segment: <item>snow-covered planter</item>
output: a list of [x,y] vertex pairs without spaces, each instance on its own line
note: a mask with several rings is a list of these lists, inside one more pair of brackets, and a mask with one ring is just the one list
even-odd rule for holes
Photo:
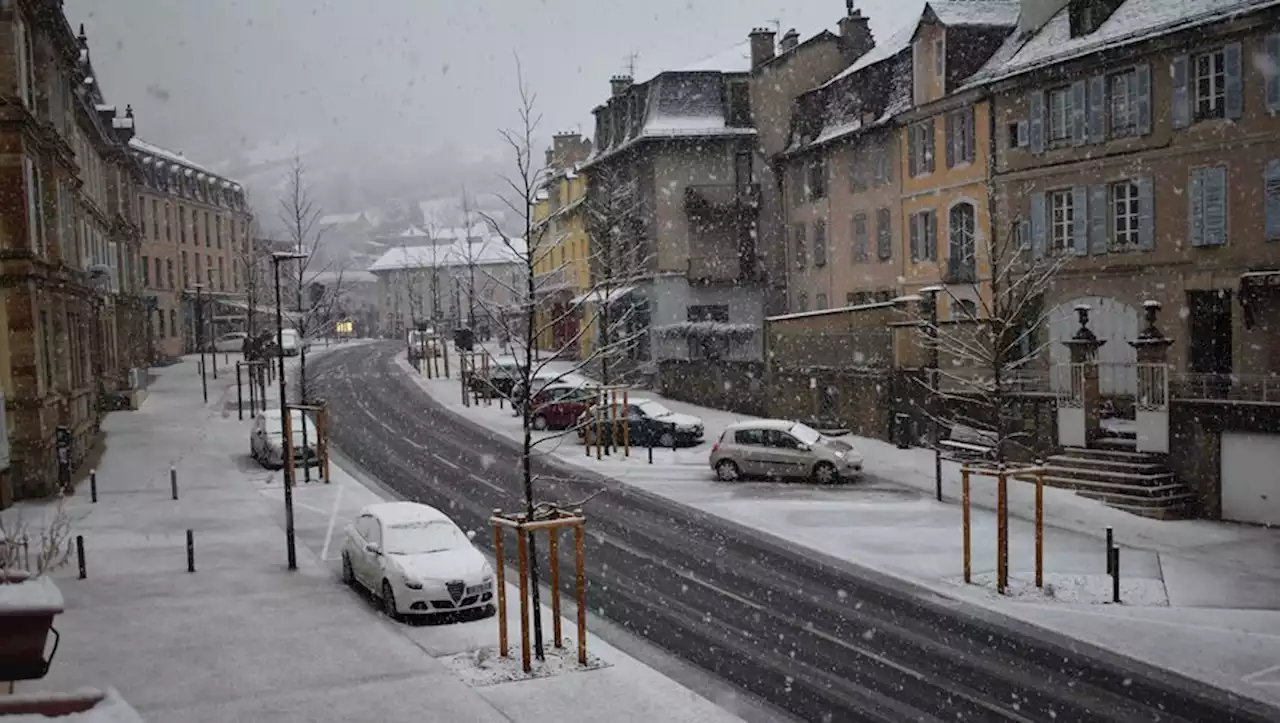
[[710,338],[717,337],[733,339],[749,339],[760,329],[756,326],[751,324],[736,324],[723,322],[705,321],[683,322],[658,327],[654,330],[658,336],[665,338]]
[[[44,677],[56,651],[59,637],[52,625],[54,616],[63,612],[63,596],[53,580],[45,576],[31,576],[24,571],[0,570],[0,680],[11,681],[38,679]],[[53,646],[46,658],[44,653],[51,633],[53,638]]]
[[101,691],[89,689],[68,693],[33,693],[8,696],[0,696],[0,723],[10,720],[29,722],[48,720],[60,723],[143,723],[141,716],[124,701],[115,690]]

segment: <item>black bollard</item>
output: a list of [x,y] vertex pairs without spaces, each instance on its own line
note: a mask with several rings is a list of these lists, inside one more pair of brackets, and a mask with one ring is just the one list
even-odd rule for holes
[[82,535],[77,535],[76,540],[79,579],[87,579],[86,561],[84,547],[84,539]]
[[96,470],[90,469],[90,475],[91,497],[91,502],[97,503],[98,497],[96,483]]
[[179,500],[176,468],[171,467],[170,471],[170,475],[172,498],[174,500]]
[[1120,603],[1121,599],[1120,584],[1121,584],[1120,567],[1120,547],[1113,547],[1111,550],[1111,558],[1113,597],[1113,603]]
[[192,529],[186,529],[187,568],[189,573],[195,573],[194,554],[194,533]]
[[653,465],[653,448],[652,441],[651,439],[647,447],[648,451],[648,463]]
[[243,422],[243,394],[241,384],[241,368],[238,362],[235,367],[237,394],[237,402],[238,420]]
[[1112,551],[1114,547],[1113,536],[1113,528],[1109,525],[1106,529],[1106,546],[1105,550],[1107,571],[1108,576],[1113,574],[1112,561],[1113,560]]

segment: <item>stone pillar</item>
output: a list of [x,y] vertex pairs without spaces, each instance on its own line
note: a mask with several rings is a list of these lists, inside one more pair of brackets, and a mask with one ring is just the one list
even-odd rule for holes
[[1140,332],[1136,340],[1129,342],[1135,349],[1137,354],[1137,362],[1141,364],[1162,364],[1167,363],[1167,351],[1174,341],[1167,338],[1161,333],[1156,324],[1158,314],[1161,308],[1160,302],[1152,300],[1143,301],[1146,325]]
[[1097,351],[1106,341],[1100,340],[1088,327],[1090,305],[1080,304],[1075,307],[1081,325],[1072,338],[1063,342],[1069,348],[1071,364],[1083,364],[1083,389],[1079,390],[1084,413],[1085,439],[1090,441],[1098,438],[1100,430],[1099,404],[1100,398],[1099,371],[1097,361]]

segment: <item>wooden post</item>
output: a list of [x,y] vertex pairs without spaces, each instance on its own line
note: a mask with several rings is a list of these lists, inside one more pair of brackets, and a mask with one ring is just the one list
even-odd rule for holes
[[[482,362],[482,373],[485,379],[489,379],[489,354],[482,354],[481,360]],[[485,406],[492,406],[492,393],[486,393],[484,397],[484,402]],[[526,390],[527,393],[531,393],[531,390]]]
[[604,408],[606,396],[602,389],[599,396],[599,403],[595,406],[594,419],[594,425],[595,433],[594,438],[596,449],[596,456],[597,460],[602,459],[602,434],[601,425],[605,412]]
[[560,606],[560,571],[558,553],[558,545],[559,529],[555,527],[548,528],[549,541],[550,573],[551,602],[553,621],[554,646],[558,649],[562,649],[562,630]]
[[[586,625],[586,610],[585,545],[585,519],[575,524],[575,555],[576,577],[578,657],[580,666],[586,666],[587,662]],[[579,507],[572,512],[576,516],[582,519],[582,511]]]
[[999,593],[1005,594],[1008,583],[1008,519],[1007,496],[1007,477],[1004,470],[1000,469],[997,473],[997,493],[998,497],[997,506],[998,521],[997,557],[997,587]]
[[622,391],[623,397],[623,437],[625,454],[626,458],[630,456],[631,447],[629,429],[629,394],[627,389]]
[[609,390],[610,408],[610,425],[609,429],[610,433],[608,441],[607,453],[616,452],[618,435],[617,394],[617,390]]
[[520,599],[522,662],[522,670],[526,673],[531,671],[529,625],[529,602],[528,579],[529,574],[528,565],[529,561],[527,541],[523,524],[525,516],[521,515],[517,518],[521,524],[516,527],[517,537]]
[[[496,591],[499,632],[499,651],[501,657],[508,657],[509,651],[508,647],[507,598],[505,587],[505,563],[503,551],[503,529],[499,523],[493,522],[493,535],[495,558]],[[495,517],[501,516],[501,510],[495,509],[493,513]]]
[[967,465],[962,468],[962,505],[963,549],[963,566],[964,580],[966,584],[971,583],[971,528],[970,505],[970,471]]
[[447,343],[441,343],[441,354],[443,358],[444,370],[444,374],[445,378],[449,378],[450,376],[448,345]]
[[1044,471],[1042,468],[1037,470],[1036,479],[1035,508],[1035,583],[1037,588],[1043,588],[1043,566],[1044,544],[1043,518],[1044,516],[1043,497]]
[[468,391],[469,375],[467,369],[465,352],[460,352],[459,360],[460,385],[462,396],[462,400],[464,407],[469,406],[469,389]]
[[329,439],[329,413],[326,403],[320,407],[317,415],[318,429],[317,429],[321,468],[326,484],[330,482],[331,473]]

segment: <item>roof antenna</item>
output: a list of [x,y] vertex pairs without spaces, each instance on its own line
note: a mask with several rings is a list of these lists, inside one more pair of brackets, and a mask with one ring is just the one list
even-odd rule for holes
[[780,18],[776,18],[768,20],[775,28],[775,35],[781,35],[781,23]]
[[636,62],[639,54],[633,51],[627,57],[627,67],[628,75],[634,79],[636,74]]

